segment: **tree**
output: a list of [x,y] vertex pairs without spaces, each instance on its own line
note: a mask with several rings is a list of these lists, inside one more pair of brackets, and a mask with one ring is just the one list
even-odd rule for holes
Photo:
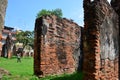
[[58,16],[56,17],[62,18],[63,14],[62,15],[62,10],[58,8],[59,9],[52,10],[52,14]]
[[51,14],[51,12],[45,9],[41,9],[43,10],[39,11],[36,17],[38,18],[42,16],[49,15]]
[[51,11],[49,10],[43,9],[40,11],[38,13],[36,17],[37,18],[47,15],[54,15],[58,17],[58,18],[62,18],[63,14],[62,15],[62,10],[58,8],[56,9]]
[[32,31],[20,31],[22,32],[18,32],[16,35],[16,40],[17,38],[16,42],[23,43],[23,48],[24,50],[25,46],[29,45],[30,46],[33,48],[34,42],[34,31],[30,32]]
[[28,45],[32,47],[33,49],[34,47],[34,31],[33,31],[31,32],[30,33],[29,37],[29,41]]

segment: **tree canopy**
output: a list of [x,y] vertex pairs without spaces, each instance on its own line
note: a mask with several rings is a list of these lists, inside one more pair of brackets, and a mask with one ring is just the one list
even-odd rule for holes
[[25,46],[29,45],[30,46],[33,48],[34,42],[34,31],[20,31],[22,32],[18,32],[16,35],[17,42],[22,43],[23,43],[23,48],[24,50]]
[[57,8],[57,9],[51,11],[49,10],[43,9],[40,11],[38,13],[36,17],[37,18],[42,17],[40,16],[50,15],[54,15],[60,18],[62,18],[63,14],[61,9]]

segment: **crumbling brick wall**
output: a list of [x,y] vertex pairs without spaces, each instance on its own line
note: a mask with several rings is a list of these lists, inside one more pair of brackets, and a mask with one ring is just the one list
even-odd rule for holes
[[117,13],[119,16],[119,20],[120,18],[120,1],[118,0],[111,0],[111,5]]
[[[111,5],[118,15],[119,15],[119,27],[120,27],[120,1],[119,0],[111,0]],[[120,38],[120,37],[119,38]],[[119,40],[120,40],[120,39]]]
[[55,74],[67,73],[71,73],[75,71],[78,67],[79,65],[80,47],[81,28],[77,24],[72,21],[69,20],[65,18],[61,19],[56,17],[57,16],[44,16],[37,19],[36,18],[35,29],[35,38],[34,59],[34,73],[37,75],[43,75],[43,76]]
[[[119,17],[119,29],[120,27],[120,1],[118,0],[111,0],[111,5],[118,15]],[[120,44],[120,30],[119,32],[119,46]],[[120,51],[119,52],[119,59],[120,57]],[[120,74],[119,75],[119,80],[120,78]],[[119,64],[120,66],[120,61]],[[119,49],[120,50],[120,46]],[[120,73],[120,69],[119,72]]]
[[108,0],[84,0],[84,12],[85,20],[84,18],[85,23],[84,32],[85,33],[84,40],[84,59],[83,64],[84,80],[118,80],[118,66],[119,48],[119,29],[118,20],[118,16],[116,13],[107,1]]
[[1,32],[1,31],[4,26],[4,21],[6,10],[7,4],[7,0],[0,0],[0,34]]
[[[2,36],[2,29],[4,26],[4,20],[6,11],[7,3],[8,3],[7,0],[0,0],[0,40],[1,42]],[[0,55],[1,57],[1,53],[2,49],[1,51],[2,47],[2,43],[0,42]]]

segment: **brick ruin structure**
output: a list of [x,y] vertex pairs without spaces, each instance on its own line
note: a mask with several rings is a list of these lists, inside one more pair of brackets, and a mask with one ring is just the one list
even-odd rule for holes
[[119,59],[119,23],[119,18],[117,14],[107,1],[108,0],[84,0],[84,20],[85,24],[84,29],[84,38],[83,42],[84,46],[83,50],[84,54],[83,66],[84,80],[118,80],[119,72]]
[[119,27],[120,25],[120,1],[118,0],[111,0],[111,5],[116,12],[119,16]]
[[56,17],[57,16],[51,15],[53,16],[44,16],[37,19],[36,18],[35,29],[35,38],[34,59],[34,73],[37,75],[41,75],[43,76],[55,74],[69,73],[73,73],[77,69],[79,65],[80,51],[80,47],[81,27],[77,25],[77,24],[72,21],[65,18],[61,19]]
[[[1,42],[2,36],[2,29],[4,26],[4,20],[7,6],[8,1],[6,0],[0,0],[0,40]],[[2,43],[0,42],[0,49],[3,49],[2,48]],[[1,55],[1,50],[0,51],[0,57]]]
[[6,0],[0,0],[0,34],[2,30],[2,29],[4,26],[4,21],[6,10],[8,1]]
[[6,53],[8,58],[11,58],[12,56],[12,50],[13,44],[12,35],[11,34],[7,34],[9,35],[7,36],[5,46],[6,44]]
[[[111,5],[118,15],[119,15],[119,28],[120,28],[120,1],[119,0],[111,0]],[[119,45],[120,45],[120,36],[119,36]],[[120,34],[120,31],[119,31],[119,34]],[[120,50],[120,47],[119,47],[119,50]],[[120,54],[119,54],[119,57],[120,57]],[[120,62],[119,62],[119,65],[120,65]],[[119,70],[119,73],[120,73],[120,70]],[[120,77],[120,75],[119,76]],[[120,53],[120,52],[119,53]]]
[[[107,0],[84,0],[83,6],[84,8],[84,28],[83,28],[79,26],[75,23],[67,19],[58,19],[57,17],[53,16],[44,16],[40,18],[36,19],[35,28],[35,35],[34,62],[34,71],[36,75],[47,75],[56,74],[67,73],[71,73],[78,69],[83,65],[83,68],[84,80],[119,80],[119,42],[120,12],[120,1],[118,0],[112,0],[110,5]],[[83,59],[83,64],[82,62]]]

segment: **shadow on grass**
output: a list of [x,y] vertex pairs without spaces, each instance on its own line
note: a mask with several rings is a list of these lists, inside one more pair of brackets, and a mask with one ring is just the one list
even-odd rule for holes
[[75,73],[74,73],[70,75],[66,75],[59,77],[57,77],[49,80],[83,80],[83,73],[81,72],[77,72]]

